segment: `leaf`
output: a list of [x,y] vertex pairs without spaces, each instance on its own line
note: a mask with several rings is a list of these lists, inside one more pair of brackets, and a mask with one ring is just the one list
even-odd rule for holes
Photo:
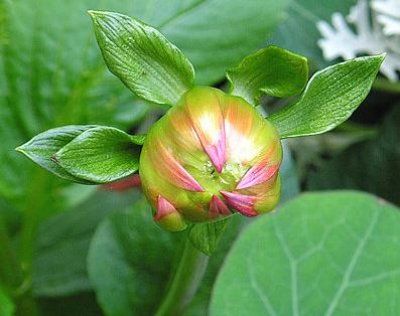
[[146,201],[143,199],[135,204],[131,211],[115,214],[104,220],[97,230],[91,243],[88,258],[88,268],[90,280],[96,292],[98,302],[106,315],[152,315],[161,301],[172,264],[173,257],[176,247],[176,239],[179,235],[169,233],[160,229],[152,220],[150,207]]
[[15,149],[20,152],[42,167],[60,177],[71,181],[87,183],[87,181],[78,178],[70,174],[51,159],[55,153],[85,131],[95,127],[94,125],[72,125],[51,129],[35,136],[31,140]]
[[230,218],[227,218],[212,222],[194,224],[190,231],[188,237],[194,247],[210,257],[217,248],[221,238],[225,231],[230,220]]
[[144,134],[140,135],[131,135],[131,139],[134,144],[139,145],[143,145],[146,138],[146,135]]
[[273,114],[268,118],[277,128],[281,138],[295,137],[321,134],[334,128],[346,120],[360,104],[364,100],[368,93],[384,58],[383,55],[368,57],[361,57],[334,65],[317,72],[310,80],[299,101],[291,105],[285,107],[281,110]]
[[52,159],[64,169],[75,177],[94,183],[105,183],[114,181],[130,175],[137,171],[139,166],[139,155],[140,151],[136,145],[132,142],[131,136],[120,130],[110,127],[101,126],[87,130],[60,149],[57,153],[53,155]]
[[107,215],[114,212],[120,212],[128,207],[138,199],[139,193],[130,191],[124,194],[104,191],[98,191],[85,201],[70,209],[43,222],[39,228],[35,249],[36,253],[33,264],[33,291],[36,296],[64,296],[92,289],[87,275],[86,264],[86,258],[90,241],[98,225],[101,221]]
[[393,110],[387,113],[385,120],[378,134],[375,139],[355,144],[349,147],[335,156],[330,160],[325,162],[317,171],[310,173],[306,183],[309,190],[322,190],[342,188],[363,190],[380,196],[392,202],[400,205],[400,197],[399,193],[400,183],[400,145],[400,135],[398,128],[400,125],[400,107],[396,104]]
[[15,307],[13,302],[10,297],[6,294],[5,290],[2,289],[1,284],[0,285],[0,315],[5,316],[13,316],[15,311]]
[[182,95],[192,87],[194,79],[194,69],[189,61],[176,46],[172,44],[157,30],[133,18],[113,12],[89,11],[93,21],[96,37],[106,63],[111,72],[121,79],[127,87],[140,97],[153,103],[175,105]]
[[330,19],[331,15],[336,12],[344,14],[348,12],[351,6],[355,4],[357,0],[324,0],[323,5],[314,0],[290,0],[288,4],[288,8],[286,12],[287,17],[283,23],[279,24],[278,28],[269,41],[274,44],[296,52],[307,57],[319,69],[326,67],[329,63],[323,58],[321,49],[318,47],[317,42],[320,37],[320,34],[317,28],[317,22]]
[[286,97],[298,94],[302,91],[308,79],[308,66],[306,58],[275,46],[270,46],[256,52],[244,58],[238,66],[227,71],[227,77],[231,84],[231,94],[242,97],[251,104],[255,105],[259,104],[259,100],[262,92],[275,97]]
[[397,299],[400,291],[399,251],[400,239],[398,228],[400,224],[400,210],[380,199],[367,194],[348,191],[306,194],[286,204],[279,212],[269,216],[263,216],[252,224],[241,235],[228,256],[215,284],[210,311],[212,315],[344,315],[354,314],[395,315],[400,312],[400,304]]

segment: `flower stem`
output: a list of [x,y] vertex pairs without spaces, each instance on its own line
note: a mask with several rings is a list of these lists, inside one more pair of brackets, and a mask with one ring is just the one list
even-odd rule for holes
[[156,314],[158,316],[182,315],[184,310],[191,301],[196,292],[205,273],[209,257],[198,250],[192,245],[189,239],[186,239],[182,256],[174,275],[170,283],[168,291]]

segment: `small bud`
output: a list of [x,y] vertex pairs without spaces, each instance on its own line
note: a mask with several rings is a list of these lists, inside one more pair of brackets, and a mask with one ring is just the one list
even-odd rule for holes
[[143,191],[156,211],[154,218],[163,227],[170,230],[184,229],[187,223],[208,221],[229,215],[236,211],[246,216],[254,216],[272,210],[278,202],[280,192],[279,169],[282,157],[282,150],[279,136],[273,125],[266,120],[250,105],[241,98],[228,95],[214,88],[196,87],[186,93],[177,105],[169,110],[150,130],[142,150],[140,161],[140,173]]

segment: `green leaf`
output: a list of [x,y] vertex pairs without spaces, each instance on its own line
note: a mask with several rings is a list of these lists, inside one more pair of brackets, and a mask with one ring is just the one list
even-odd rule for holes
[[346,120],[361,103],[365,98],[369,92],[381,64],[385,55],[377,55],[377,56],[357,58],[331,66],[316,73],[310,80],[299,101],[291,105],[285,107],[281,110],[273,114],[268,118],[277,128],[281,138],[295,137],[321,134],[334,128]]
[[221,238],[225,231],[230,220],[230,218],[226,218],[221,220],[210,222],[194,224],[191,228],[188,237],[192,244],[199,250],[210,257],[217,248]]
[[43,222],[39,228],[35,249],[36,254],[33,264],[33,293],[37,296],[63,296],[90,290],[91,286],[87,273],[86,264],[86,259],[90,241],[99,223],[109,214],[116,212],[120,212],[129,207],[137,200],[139,196],[138,192],[132,191],[121,193],[102,191],[98,191],[81,203],[70,209]]
[[20,152],[42,167],[60,177],[71,181],[87,183],[87,181],[78,178],[70,174],[51,159],[55,153],[85,131],[95,127],[94,125],[71,125],[58,128],[51,129],[37,135],[29,141],[16,149],[16,150]]
[[91,243],[88,258],[88,266],[89,276],[96,292],[98,302],[106,315],[153,315],[162,298],[172,265],[173,257],[176,247],[176,239],[179,235],[163,231],[153,221],[150,207],[144,199],[136,203],[131,211],[112,215],[103,221],[97,230]]
[[131,135],[131,139],[134,144],[139,145],[143,145],[146,138],[146,135],[144,134],[140,135]]
[[97,127],[84,132],[60,149],[57,153],[53,155],[52,159],[64,169],[75,177],[95,183],[104,183],[111,182],[130,175],[138,170],[139,162],[139,147],[133,143],[131,136],[120,130],[110,127]]
[[358,143],[349,147],[321,165],[316,171],[311,173],[307,180],[307,187],[311,190],[322,190],[342,188],[362,190],[375,194],[392,202],[400,205],[400,196],[399,192],[400,184],[400,135],[399,131],[400,121],[400,109],[399,104],[395,104],[393,110],[388,112],[381,128],[375,139]]
[[0,283],[0,315],[3,316],[13,316],[15,311],[15,307],[13,302],[11,299],[2,288]]
[[398,228],[400,224],[400,209],[395,207],[376,197],[362,193],[344,191],[338,192],[306,194],[286,204],[280,211],[269,216],[263,216],[252,224],[241,235],[228,256],[215,284],[210,311],[212,315],[361,315],[369,314],[380,315],[397,315],[400,311],[400,303],[397,298],[400,290],[400,271],[399,267],[400,255],[400,234]]
[[111,72],[121,79],[127,87],[140,97],[154,103],[174,105],[186,91],[192,87],[194,79],[194,70],[192,65],[179,49],[168,41],[160,32],[136,19],[120,14],[112,12],[94,11],[88,11],[93,20],[96,37],[106,63]]
[[289,0],[286,12],[286,18],[277,28],[269,42],[293,51],[300,53],[308,58],[320,69],[330,64],[323,58],[321,49],[318,47],[317,42],[322,37],[316,26],[319,21],[323,20],[330,21],[334,13],[341,13],[345,16],[347,16],[351,7],[356,4],[357,0],[324,0],[323,5],[317,1],[313,0]]
[[236,67],[231,69],[227,72],[227,77],[231,84],[231,94],[242,97],[251,104],[255,105],[259,104],[259,100],[262,92],[275,97],[286,97],[298,94],[302,91],[308,79],[308,66],[306,58],[275,46],[270,46],[260,50],[255,53],[244,58],[240,64]]

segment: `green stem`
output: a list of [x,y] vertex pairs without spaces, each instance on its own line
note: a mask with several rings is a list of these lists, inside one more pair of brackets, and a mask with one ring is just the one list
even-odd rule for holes
[[400,82],[392,82],[386,79],[378,78],[374,81],[373,88],[377,90],[392,93],[396,93],[394,94],[400,93]]
[[184,310],[191,301],[197,290],[204,275],[208,262],[209,257],[198,250],[192,245],[189,239],[186,239],[183,253],[166,295],[156,314],[158,316],[182,315]]

